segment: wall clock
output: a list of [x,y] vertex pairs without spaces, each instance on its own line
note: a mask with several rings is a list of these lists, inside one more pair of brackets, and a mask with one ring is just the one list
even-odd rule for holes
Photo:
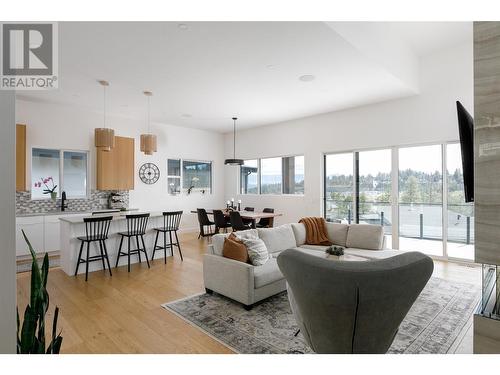
[[160,176],[160,171],[158,167],[158,166],[153,163],[145,163],[140,167],[139,172],[139,176],[142,182],[146,184],[153,184],[157,182]]

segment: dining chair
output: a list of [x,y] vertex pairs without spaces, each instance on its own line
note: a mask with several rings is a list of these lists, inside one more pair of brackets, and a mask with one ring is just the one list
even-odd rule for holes
[[[253,220],[252,219],[248,219],[242,218],[244,224],[252,226],[253,222]],[[254,212],[255,210],[255,208],[253,207],[246,207],[245,206],[244,211],[250,212]]]
[[224,232],[227,233],[227,228],[231,228],[231,221],[227,219],[222,211],[223,210],[215,210],[213,211],[215,226],[215,232],[218,233],[220,232],[220,229],[224,229]]
[[[199,208],[197,209],[197,213],[200,229],[198,239],[201,237],[209,237],[215,234],[212,230],[212,226],[216,224],[210,220],[206,211],[204,208]],[[205,233],[205,227],[209,228],[208,229],[208,233]]]
[[238,211],[231,211],[230,214],[230,220],[233,231],[239,231],[244,230],[251,229],[251,226],[247,225],[244,224],[240,214]]
[[[269,218],[261,218],[257,224],[256,223],[256,227],[261,228],[269,228],[271,225],[271,219]],[[263,211],[265,213],[274,213],[274,209],[272,208],[264,208]]]

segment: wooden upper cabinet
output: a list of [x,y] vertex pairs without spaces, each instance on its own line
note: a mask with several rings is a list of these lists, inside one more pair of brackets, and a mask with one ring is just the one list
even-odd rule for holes
[[134,190],[134,177],[135,161],[134,157],[135,149],[134,138],[131,138],[115,136],[115,147],[109,151],[97,150],[97,159],[96,186],[97,190]]
[[26,125],[20,124],[16,124],[16,191],[26,191]]

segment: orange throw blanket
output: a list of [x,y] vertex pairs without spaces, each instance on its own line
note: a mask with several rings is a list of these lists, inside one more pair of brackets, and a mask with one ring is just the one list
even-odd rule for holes
[[307,217],[302,219],[298,222],[304,224],[306,228],[306,244],[313,245],[323,245],[328,246],[332,244],[328,238],[325,222],[325,219],[321,217]]

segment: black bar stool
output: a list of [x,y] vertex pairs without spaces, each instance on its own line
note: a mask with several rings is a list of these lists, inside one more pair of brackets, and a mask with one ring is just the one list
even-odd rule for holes
[[[112,216],[107,216],[105,217],[100,217],[84,218],[83,220],[85,224],[85,236],[76,237],[81,243],[75,273],[75,277],[78,273],[79,265],[82,263],[86,263],[85,281],[88,281],[88,271],[89,263],[93,261],[101,260],[104,272],[106,268],[105,260],[106,260],[110,276],[112,276],[105,240],[108,238],[109,227],[112,220]],[[89,256],[91,242],[98,242],[99,246],[100,254],[92,256]],[[86,253],[86,258],[82,259],[82,252],[85,243],[87,244]]]
[[[141,256],[141,252],[144,252],[148,267],[149,269],[150,266],[143,236],[145,235],[146,229],[150,214],[146,213],[147,214],[140,214],[126,215],[127,227],[127,232],[120,232],[118,233],[121,237],[115,268],[118,267],[119,259],[122,254],[128,256],[128,272],[130,272],[130,256],[133,254],[137,254],[139,259],[139,263],[142,263]],[[121,252],[123,240],[126,236],[128,240],[128,252]],[[137,249],[131,249],[131,238],[135,236],[137,247]],[[140,247],[139,238],[141,239],[142,244],[142,248]]]
[[[166,265],[167,259],[167,254],[166,252],[167,248],[171,249],[173,257],[173,247],[177,246],[182,262],[183,258],[179,240],[177,235],[177,231],[179,227],[183,211],[177,211],[173,212],[163,212],[163,227],[153,229],[156,231],[156,237],[152,255],[151,260],[154,260],[155,251],[163,249],[164,251],[164,261]],[[163,233],[164,245],[163,247],[157,245],[160,232]],[[167,245],[166,237],[167,231],[169,235],[170,241]],[[174,244],[172,241],[172,233],[174,233],[176,241]]]

